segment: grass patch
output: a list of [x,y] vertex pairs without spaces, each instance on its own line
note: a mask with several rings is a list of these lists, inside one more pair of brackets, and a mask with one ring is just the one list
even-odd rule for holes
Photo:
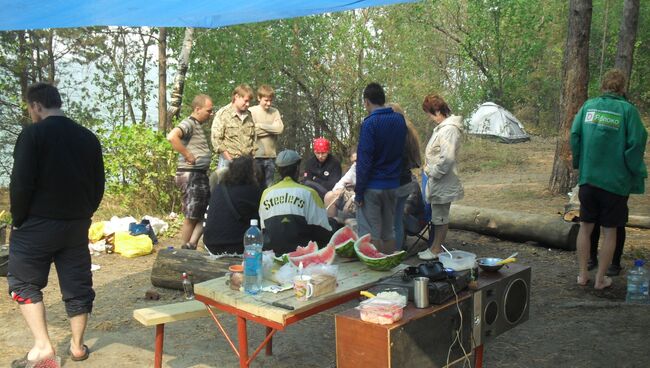
[[497,170],[497,169],[512,168],[518,167],[527,163],[527,158],[522,155],[520,151],[514,148],[514,145],[501,143],[492,140],[468,136],[467,135],[462,144],[459,163],[460,171],[466,173]]

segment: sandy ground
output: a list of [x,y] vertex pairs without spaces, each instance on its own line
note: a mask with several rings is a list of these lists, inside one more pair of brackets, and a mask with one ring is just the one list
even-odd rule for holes
[[[484,367],[650,367],[650,354],[647,348],[650,325],[650,307],[625,304],[625,275],[615,278],[612,289],[600,292],[574,285],[577,268],[574,253],[545,248],[533,243],[515,243],[469,232],[451,231],[448,236],[448,245],[454,248],[470,251],[480,256],[506,256],[515,251],[519,252],[519,262],[533,267],[529,321],[485,343]],[[181,301],[182,297],[179,291],[160,289],[161,301],[144,301],[144,292],[151,287],[149,278],[155,255],[129,259],[116,255],[93,256],[93,263],[102,266],[94,275],[97,298],[86,336],[92,353],[87,361],[78,363],[63,359],[66,367],[144,367],[153,365],[154,328],[144,328],[132,318],[132,310],[142,307]],[[506,168],[463,175],[467,195],[461,204],[552,215],[562,211],[567,196],[553,196],[546,191],[555,141],[534,138],[532,142],[509,146],[514,153],[526,156],[525,163],[515,168]],[[300,322],[277,334],[274,340],[274,356],[261,356],[251,365],[255,367],[335,367],[335,345],[334,314],[357,305],[351,302]],[[166,327],[164,367],[237,367],[237,359],[209,319],[173,323]],[[12,360],[22,356],[30,348],[32,339],[15,303],[6,297],[0,299],[0,367],[9,366]],[[50,334],[61,355],[68,350],[69,328],[59,290],[57,278],[53,268],[45,294]],[[629,229],[623,264],[626,270],[630,268],[634,256],[650,257],[650,230]],[[632,197],[630,201],[631,214],[650,216],[650,197],[646,195]],[[249,335],[255,344],[262,340],[263,328],[249,325]],[[236,329],[235,320],[228,316],[222,316],[226,329],[234,333]],[[161,246],[178,245],[178,239],[165,239]]]

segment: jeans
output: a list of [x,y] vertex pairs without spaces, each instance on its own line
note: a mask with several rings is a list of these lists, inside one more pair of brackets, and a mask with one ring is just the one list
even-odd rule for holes
[[274,180],[275,168],[274,158],[255,158],[255,163],[259,171],[263,174],[264,182],[259,183],[262,190],[263,190],[273,185]]

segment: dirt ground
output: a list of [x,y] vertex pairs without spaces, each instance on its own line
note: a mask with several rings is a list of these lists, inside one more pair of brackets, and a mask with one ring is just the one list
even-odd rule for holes
[[[577,269],[575,253],[546,248],[533,243],[515,243],[473,233],[453,230],[448,234],[448,246],[486,256],[504,257],[518,250],[520,263],[532,266],[530,320],[485,344],[484,367],[650,367],[650,357],[647,340],[650,335],[650,307],[625,304],[625,273],[615,278],[612,289],[598,292],[589,287],[583,288],[574,285]],[[154,329],[142,326],[132,318],[132,310],[147,306],[182,301],[179,291],[160,289],[161,301],[144,301],[144,292],[151,287],[149,276],[156,254],[129,260],[118,255],[103,255],[93,256],[93,262],[102,268],[93,273],[97,295],[94,312],[89,322],[86,338],[92,353],[87,361],[77,363],[64,359],[65,366],[86,367],[145,367],[153,364]],[[512,153],[526,158],[521,165],[461,175],[465,185],[466,198],[459,204],[552,215],[562,212],[567,196],[554,196],[546,191],[555,146],[554,139],[535,138],[530,142],[508,146]],[[261,355],[253,362],[252,367],[335,367],[335,345],[334,314],[355,306],[357,302],[351,302],[300,322],[277,334],[273,341],[274,356],[268,357]],[[188,367],[238,367],[236,356],[208,318],[174,323],[166,326],[164,366],[173,368]],[[32,339],[15,303],[6,297],[0,299],[0,367],[9,366],[12,360],[24,355],[31,345]],[[68,350],[69,328],[60,294],[56,274],[52,269],[49,286],[45,290],[50,335],[62,354]],[[634,257],[650,258],[650,230],[628,228],[626,248],[623,260],[625,271],[630,268]],[[650,216],[650,195],[630,197],[630,214]],[[258,326],[249,326],[249,335],[254,343],[262,341],[263,329]],[[228,316],[222,316],[227,331],[236,332],[235,320]],[[178,246],[178,239],[165,239],[159,247]],[[500,149],[504,146],[495,144],[487,149]]]

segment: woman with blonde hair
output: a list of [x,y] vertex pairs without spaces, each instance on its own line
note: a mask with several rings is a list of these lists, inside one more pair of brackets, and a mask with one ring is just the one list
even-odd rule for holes
[[390,103],[386,105],[390,107],[396,112],[404,116],[406,123],[407,131],[402,162],[402,169],[400,177],[400,186],[397,191],[396,196],[396,203],[394,221],[394,227],[397,251],[401,250],[404,246],[405,235],[404,231],[403,216],[407,198],[413,190],[413,186],[418,184],[413,180],[411,170],[421,166],[420,143],[417,131],[415,127],[407,117],[402,107],[396,103]]
[[463,129],[461,116],[452,115],[449,106],[441,96],[436,94],[429,94],[424,99],[422,108],[435,125],[432,135],[425,149],[425,159],[424,172],[428,178],[425,191],[427,202],[431,204],[432,214],[431,221],[434,226],[434,238],[432,247],[418,253],[419,258],[423,260],[435,259],[442,250],[441,244],[444,242],[448,228],[449,220],[449,214],[451,202],[462,199],[464,195],[464,189],[458,176],[457,163]]

